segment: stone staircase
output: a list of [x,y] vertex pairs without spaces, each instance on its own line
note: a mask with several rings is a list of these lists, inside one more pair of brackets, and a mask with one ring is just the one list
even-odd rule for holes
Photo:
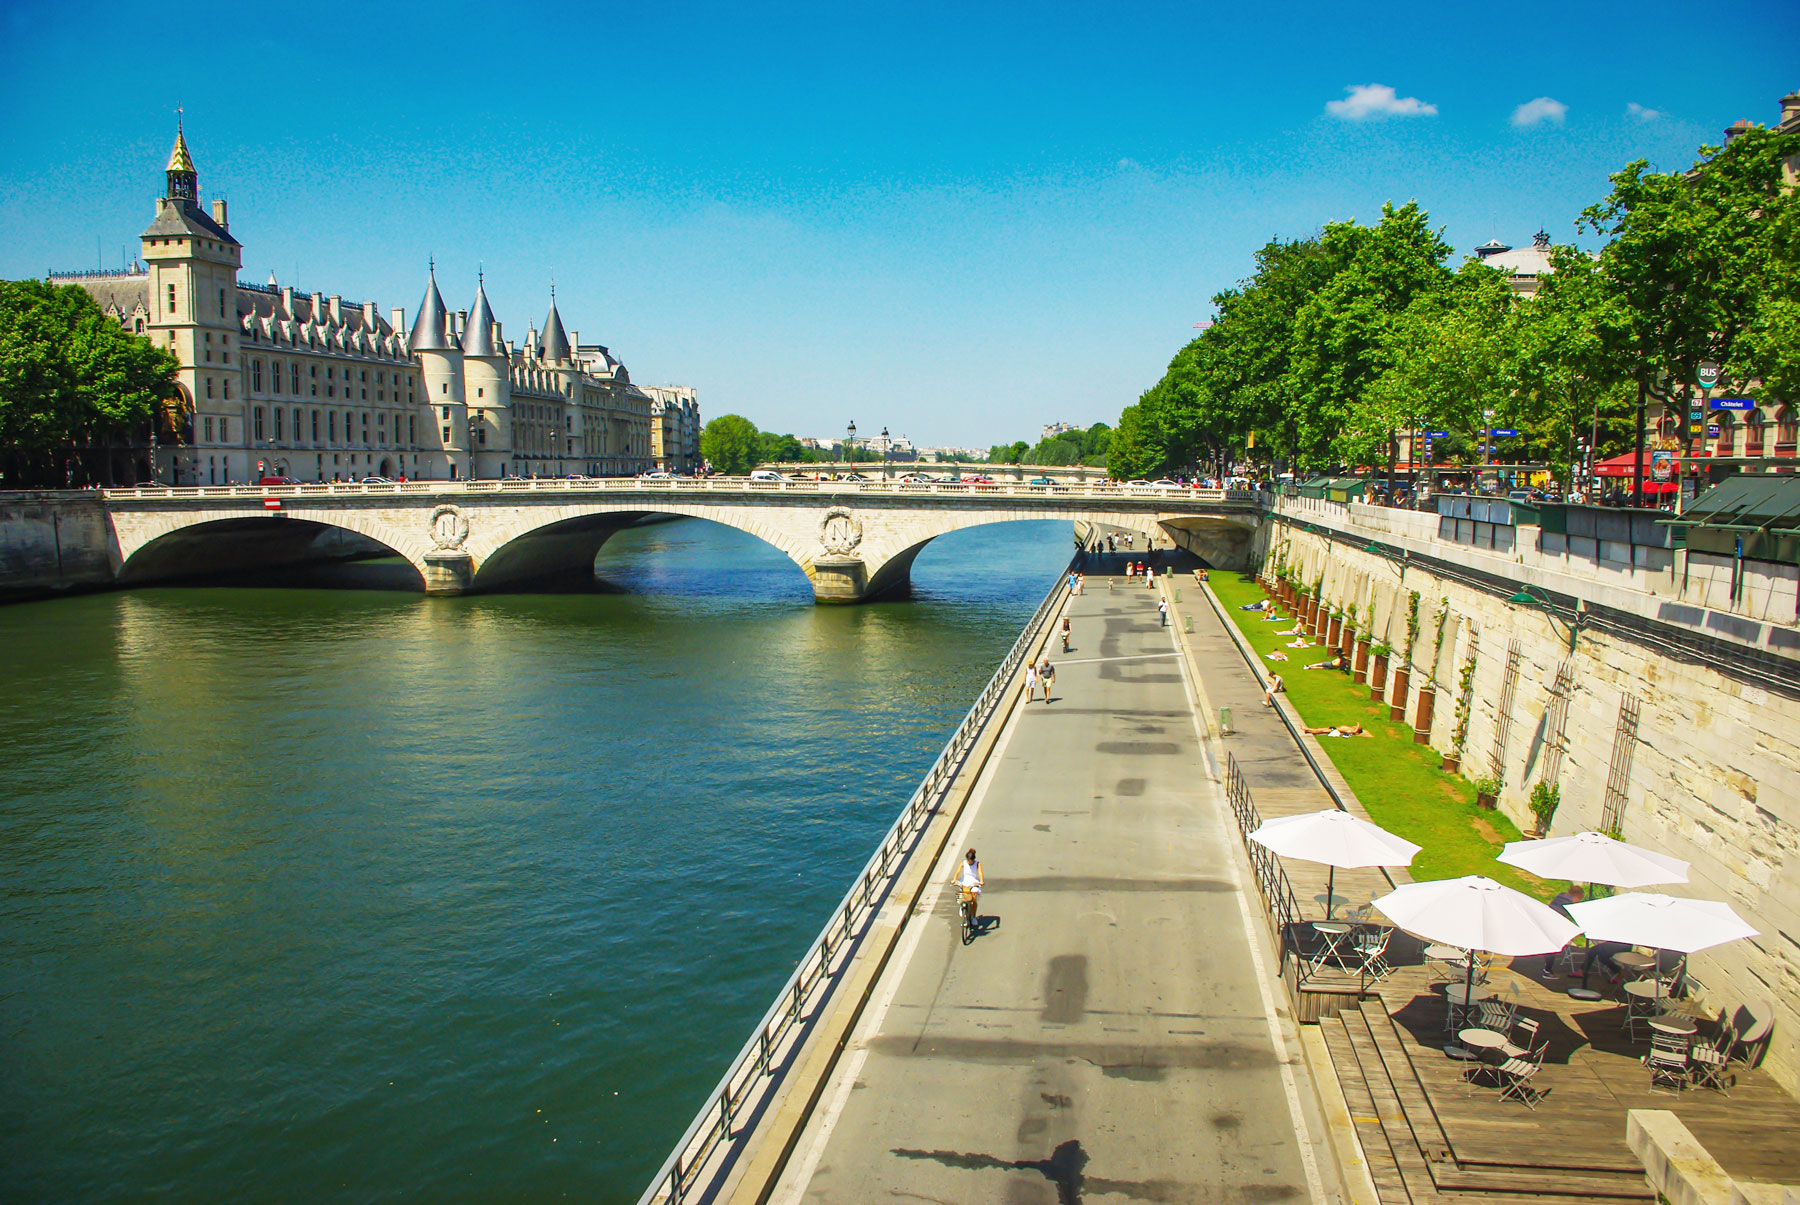
[[[1654,1202],[1654,1197],[1641,1172],[1580,1170],[1529,1163],[1461,1163],[1390,1016],[1377,997],[1318,1022],[1382,1205],[1437,1202],[1471,1205],[1498,1201],[1511,1205],[1619,1205],[1623,1202]],[[1559,1136],[1531,1123],[1534,1116],[1519,1105],[1517,1115],[1505,1115],[1517,1128],[1520,1155],[1554,1152],[1561,1145]]]

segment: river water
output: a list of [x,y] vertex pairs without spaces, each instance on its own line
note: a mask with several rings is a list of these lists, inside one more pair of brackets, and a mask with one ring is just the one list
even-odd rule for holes
[[[949,535],[919,556],[911,602],[815,608],[805,578],[786,558],[742,532],[694,520],[623,532],[603,549],[593,590],[450,599],[379,589],[184,587],[90,596],[0,608],[0,1200],[635,1200],[1069,556],[1068,523],[1007,524]],[[378,563],[351,575],[381,581]]]

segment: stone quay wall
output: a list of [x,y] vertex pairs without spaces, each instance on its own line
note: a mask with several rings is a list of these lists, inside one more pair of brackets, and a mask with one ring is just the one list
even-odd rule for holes
[[111,586],[117,562],[109,514],[98,493],[11,491],[0,493],[0,602]]
[[[1500,778],[1499,807],[1528,832],[1536,826],[1527,801],[1538,781],[1561,785],[1550,836],[1595,829],[1690,861],[1690,883],[1655,890],[1728,901],[1762,936],[1695,954],[1690,961],[1704,1005],[1714,1011],[1757,999],[1772,1002],[1777,1016],[1765,1066],[1791,1091],[1800,1092],[1800,678],[1793,567],[1746,563],[1736,599],[1721,583],[1731,566],[1681,549],[1570,548],[1527,525],[1485,535],[1489,548],[1459,542],[1434,514],[1283,498],[1251,550],[1268,581],[1284,566],[1317,590],[1324,610],[1341,610],[1339,641],[1358,680],[1385,679],[1376,695],[1467,776]],[[1558,623],[1538,607],[1508,601],[1524,587],[1549,602]],[[1393,648],[1381,675],[1370,642]]]

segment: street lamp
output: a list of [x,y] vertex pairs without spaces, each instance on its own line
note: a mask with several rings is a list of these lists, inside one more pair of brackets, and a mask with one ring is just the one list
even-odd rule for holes
[[844,457],[846,464],[854,464],[853,446],[856,434],[856,425],[852,419],[848,425],[847,437],[845,442]]
[[1585,600],[1578,600],[1573,624],[1565,624],[1559,618],[1550,602],[1533,594],[1527,585],[1507,599],[1510,603],[1542,610],[1555,628],[1566,635],[1570,653],[1575,651],[1578,633],[1581,627],[1585,626],[1587,616]]
[[1398,571],[1401,581],[1404,582],[1404,573],[1410,554],[1410,550],[1402,550],[1397,558],[1391,550],[1371,541],[1361,551],[1379,557],[1387,561],[1391,567]]
[[887,480],[889,476],[889,461],[890,455],[889,432],[885,424],[881,432],[883,459],[883,480]]

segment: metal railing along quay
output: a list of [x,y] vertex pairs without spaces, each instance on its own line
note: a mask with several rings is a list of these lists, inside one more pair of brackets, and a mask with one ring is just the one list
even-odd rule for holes
[[807,1007],[820,999],[843,972],[865,922],[886,899],[924,829],[935,818],[963,760],[987,724],[1036,636],[1059,606],[1067,590],[1066,570],[1042,601],[881,842],[734,1060],[640,1199],[640,1205],[686,1201],[698,1174],[725,1143],[743,1138],[731,1128],[771,1074],[784,1042],[812,1017]]
[[100,491],[105,499],[239,499],[437,495],[701,494],[767,494],[990,497],[1142,499],[1260,506],[1261,498],[1255,491],[1211,488],[1073,484],[1033,485],[1022,483],[826,481],[762,481],[741,477],[703,478],[595,478],[434,480],[362,484],[357,482],[274,485],[146,486],[108,488]]

